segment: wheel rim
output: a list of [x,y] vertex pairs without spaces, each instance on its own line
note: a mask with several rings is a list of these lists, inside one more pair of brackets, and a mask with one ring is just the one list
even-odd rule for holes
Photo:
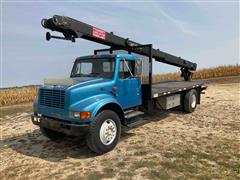
[[192,100],[191,107],[194,108],[195,108],[196,104],[196,95],[194,93],[192,96]]
[[117,127],[115,122],[111,119],[108,119],[104,121],[101,126],[100,131],[100,138],[101,142],[105,145],[109,145],[115,140],[117,133]]

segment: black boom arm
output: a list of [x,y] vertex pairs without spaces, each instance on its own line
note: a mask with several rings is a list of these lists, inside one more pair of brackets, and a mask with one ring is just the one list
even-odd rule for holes
[[[51,18],[47,19],[42,19],[41,23],[44,28],[48,29],[62,33],[65,37],[51,36],[49,32],[47,35],[47,40],[50,40],[50,38],[55,38],[69,40],[75,43],[75,38],[81,38],[112,47],[112,48],[116,48],[125,50],[142,55],[149,56],[149,51],[143,48],[139,48],[142,44],[129,40],[128,38],[124,38],[116,35],[111,32],[110,33],[103,30],[87,24],[74,19],[69,17],[55,15]],[[176,66],[184,69],[182,74],[185,80],[191,78],[189,77],[193,74],[189,71],[196,70],[197,64],[186,60],[181,58],[164,52],[157,49],[152,48],[152,57],[157,61],[168,64]]]

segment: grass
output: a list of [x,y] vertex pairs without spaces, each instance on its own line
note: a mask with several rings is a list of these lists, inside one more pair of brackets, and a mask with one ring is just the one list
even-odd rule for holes
[[105,167],[101,173],[98,171],[93,171],[89,173],[86,177],[87,180],[99,180],[105,178],[109,178],[110,180],[113,176],[114,178],[115,172],[113,168]]
[[125,171],[120,172],[121,179],[120,177],[119,180],[129,180],[127,179],[131,180],[134,175],[135,175],[133,171],[129,170]]
[[122,162],[118,162],[117,165],[117,167],[122,168],[126,166],[126,164],[123,160]]
[[142,161],[138,161],[133,164],[132,169],[138,169],[144,167],[148,168],[152,168],[156,166],[158,164],[154,161],[146,160],[140,160]]
[[[4,106],[23,103],[32,102],[33,102],[36,97],[37,93],[38,86],[28,86],[24,87],[20,87],[10,88],[0,89],[0,106]],[[232,65],[215,67],[213,68],[201,69],[195,72],[193,76],[193,79],[206,79],[218,77],[235,76],[240,75],[240,67],[237,63],[237,65]],[[153,82],[158,82],[164,80],[176,79],[180,79],[180,73],[171,73],[167,74],[163,74],[155,75],[153,77]],[[143,78],[143,82],[145,78]]]
[[145,150],[139,150],[133,153],[135,154],[133,155],[138,156],[143,156],[148,154],[149,153]]
[[198,167],[194,165],[190,164],[190,162],[182,160],[175,160],[173,161],[164,161],[160,162],[161,166],[165,169],[174,171],[179,172],[186,174],[194,174],[198,172]]
[[[209,177],[215,178],[217,179],[223,177],[227,175],[231,178],[236,178],[240,174],[239,153],[238,154],[239,147],[232,143],[228,142],[229,144],[222,142],[214,146],[209,146],[205,152],[201,150],[201,152],[196,150],[194,151],[190,149],[184,149],[172,151],[168,151],[164,153],[164,157],[168,158],[160,162],[163,169],[175,173],[182,173],[187,176],[192,178],[203,179],[209,179]],[[204,174],[201,173],[204,172]]]
[[147,172],[146,175],[149,179],[151,179],[155,180],[156,178],[156,180],[161,179],[167,180],[172,178],[171,177],[167,172],[160,170],[151,170]]
[[[221,141],[216,142],[216,144],[207,146],[205,150],[191,149],[188,147],[183,146],[177,149],[173,148],[167,149],[163,154],[163,160],[158,160],[154,158],[138,160],[133,163],[126,169],[129,171],[124,174],[120,173],[121,177],[128,177],[129,179],[138,172],[142,172],[142,176],[147,179],[213,179],[220,179],[224,177],[229,177],[229,179],[234,179],[238,177],[240,173],[239,154],[238,150],[239,148],[237,143],[227,140],[222,139]],[[120,168],[129,163],[121,163],[116,166]]]
[[135,161],[128,169],[129,171],[133,172],[141,168],[145,167],[144,173],[144,177],[151,179],[213,179],[220,179],[224,177],[229,177],[229,179],[235,179],[240,177],[240,172],[239,155],[240,157],[239,149],[239,145],[237,142],[226,139],[222,139],[215,143],[217,144],[207,146],[205,150],[193,149],[184,146],[176,148],[170,148],[163,152],[163,160],[158,161],[154,158],[146,160]]
[[86,180],[101,180],[102,178],[102,174],[101,173],[97,171],[94,171],[90,173],[86,176]]

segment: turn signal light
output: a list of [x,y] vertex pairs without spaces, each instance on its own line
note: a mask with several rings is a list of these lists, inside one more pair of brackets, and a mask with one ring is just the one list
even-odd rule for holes
[[89,112],[80,112],[80,119],[87,119],[91,118],[91,113]]

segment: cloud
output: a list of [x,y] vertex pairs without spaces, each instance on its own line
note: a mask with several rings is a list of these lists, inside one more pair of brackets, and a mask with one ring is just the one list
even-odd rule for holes
[[171,22],[183,32],[183,33],[188,34],[194,36],[199,36],[199,34],[194,31],[193,31],[188,28],[186,23],[175,18],[171,16],[167,13],[161,9],[159,9],[159,12],[166,18]]
[[[135,12],[130,15],[134,15],[138,17],[142,15],[144,18],[144,16],[152,19],[153,20],[157,20],[159,23],[159,19],[161,15],[169,21],[169,23],[171,23],[175,25],[181,32],[186,34],[189,35],[199,37],[200,35],[200,34],[194,31],[189,28],[190,25],[185,22],[178,19],[174,17],[167,13],[164,9],[164,5],[161,3],[143,3],[135,4],[137,3],[132,4],[130,3],[126,4],[123,3],[118,5],[123,9],[124,8],[127,13],[127,9],[130,12]],[[151,9],[151,11],[148,10]]]

